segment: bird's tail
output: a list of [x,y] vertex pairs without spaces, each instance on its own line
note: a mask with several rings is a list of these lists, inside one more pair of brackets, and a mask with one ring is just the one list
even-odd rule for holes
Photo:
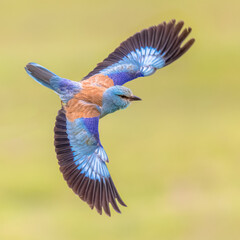
[[51,79],[54,77],[58,77],[57,75],[38,64],[34,63],[28,63],[25,68],[26,72],[35,80],[39,83],[46,87],[51,88],[49,89],[55,90],[50,82],[50,78]]
[[62,78],[52,72],[40,65],[35,63],[28,63],[25,68],[26,72],[35,80],[42,85],[51,89],[55,91],[60,97],[63,102],[67,102],[70,99],[80,90],[80,86],[79,82],[75,82],[67,79]]

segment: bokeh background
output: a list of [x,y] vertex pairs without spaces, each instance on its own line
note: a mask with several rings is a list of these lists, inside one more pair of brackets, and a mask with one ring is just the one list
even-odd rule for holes
[[[212,0],[194,1],[190,0],[176,1],[170,0],[73,1],[44,1],[23,0],[19,1],[1,0],[0,7],[0,103],[1,107],[0,136],[0,240],[28,240],[127,239],[202,240],[240,239],[240,76],[239,60],[240,56],[240,2],[232,0],[226,1]],[[60,102],[57,95],[33,81],[24,71],[25,64],[32,61],[42,64],[59,75],[74,80],[80,80],[124,40],[141,29],[172,19],[182,20],[193,29],[191,36],[196,38],[196,42],[189,52],[176,62],[150,77],[138,79],[125,85],[133,90],[134,94],[141,97],[144,101],[133,104],[126,111],[120,111],[105,118],[100,123],[101,139],[110,159],[108,166],[114,181],[122,197],[128,205],[120,215],[112,211],[112,217],[102,216],[93,211],[68,188],[59,171],[53,145],[53,127]]]

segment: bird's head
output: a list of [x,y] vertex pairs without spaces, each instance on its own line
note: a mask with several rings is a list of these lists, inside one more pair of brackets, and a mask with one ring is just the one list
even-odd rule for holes
[[103,107],[106,112],[108,108],[108,113],[113,112],[120,109],[123,109],[129,106],[129,104],[133,101],[138,101],[142,99],[138,97],[133,95],[132,91],[130,89],[123,86],[115,86],[108,88],[103,95]]

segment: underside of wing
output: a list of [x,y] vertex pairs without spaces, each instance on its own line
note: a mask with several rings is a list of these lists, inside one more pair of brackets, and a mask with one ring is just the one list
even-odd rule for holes
[[109,202],[115,210],[120,213],[120,210],[117,204],[116,199],[121,205],[126,206],[120,197],[115,187],[106,165],[108,158],[99,140],[98,125],[99,117],[87,118],[79,118],[72,122],[67,120],[65,110],[61,109],[57,116],[54,130],[55,134],[55,148],[57,155],[59,166],[64,178],[67,182],[69,186],[83,201],[87,202],[92,209],[95,207],[98,212],[102,215],[102,207],[106,214],[110,216],[111,215],[109,206]]
[[176,20],[173,20],[168,23],[163,22],[157,26],[155,26],[145,29],[129,38],[124,42],[102,62],[98,64],[96,68],[86,76],[83,80],[85,80],[97,74],[102,74],[109,77],[114,81],[114,85],[122,85],[125,83],[138,77],[148,76],[154,73],[156,70],[168,65],[180,57],[191,47],[195,40],[191,39],[184,44],[182,44],[191,31],[191,27],[180,32],[185,22],[181,21],[176,24]]

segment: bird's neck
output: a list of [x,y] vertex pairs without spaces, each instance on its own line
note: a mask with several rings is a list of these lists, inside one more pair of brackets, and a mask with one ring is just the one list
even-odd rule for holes
[[100,118],[101,118],[107,115],[108,114],[112,113],[120,109],[120,107],[111,103],[112,102],[107,102],[103,103],[103,104],[101,108],[101,113]]

